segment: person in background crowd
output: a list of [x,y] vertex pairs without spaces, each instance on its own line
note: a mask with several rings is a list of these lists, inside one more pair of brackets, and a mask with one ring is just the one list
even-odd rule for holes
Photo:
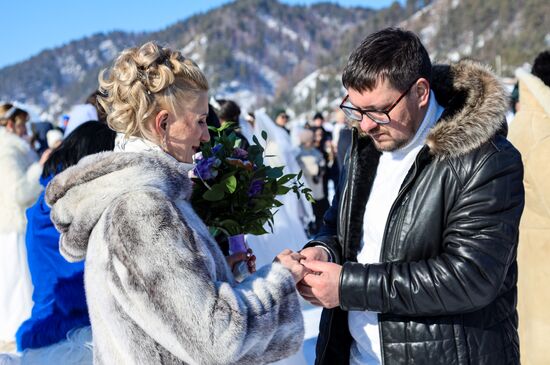
[[228,122],[238,123],[240,117],[241,111],[239,105],[232,100],[220,99],[215,101],[219,104],[218,105],[217,114],[220,119],[221,123]]
[[313,117],[311,121],[312,122],[307,123],[310,128],[322,128],[324,123],[324,118],[321,112],[316,112]]
[[[91,340],[91,331],[86,329],[88,335],[67,337],[69,331],[90,325],[85,297],[83,277],[84,263],[68,263],[59,252],[59,234],[50,218],[50,209],[46,203],[43,191],[34,205],[26,211],[27,218],[26,243],[28,262],[34,288],[32,298],[34,303],[31,316],[19,328],[16,335],[18,351],[26,350],[23,356],[23,363],[32,359],[41,359],[41,364],[53,364],[76,365],[87,359],[91,362],[92,355],[85,343],[75,342],[74,338]],[[44,166],[40,182],[45,187],[59,173],[74,165],[83,157],[104,151],[113,150],[116,133],[104,124],[91,121],[78,126],[49,157]]]
[[308,258],[301,262],[311,271],[299,285],[300,293],[310,302],[324,307],[317,346],[316,364],[369,364],[519,364],[516,301],[518,227],[524,205],[523,170],[520,154],[504,136],[499,134],[508,105],[505,91],[497,77],[484,67],[471,61],[433,67],[428,54],[417,35],[401,29],[389,28],[370,34],[350,56],[341,78],[347,93],[340,106],[350,119],[356,121],[349,154],[335,198],[324,219],[325,224],[318,236],[300,252]]
[[307,232],[311,235],[315,235],[321,227],[323,216],[329,205],[328,201],[324,195],[323,182],[323,177],[326,172],[325,160],[322,154],[314,145],[314,132],[309,129],[305,129],[300,132],[300,149],[296,159],[297,160],[308,187],[312,189],[311,193],[315,201],[312,206],[315,217],[314,226]]
[[69,112],[67,125],[65,129],[64,135],[66,136],[70,134],[75,128],[84,123],[90,121],[106,122],[106,116],[104,111],[102,107],[98,104],[97,99],[98,95],[100,95],[99,91],[96,90],[89,95],[84,104],[78,104],[73,106]]
[[[76,165],[59,174],[48,184],[45,201],[52,207],[51,219],[61,232],[60,249],[63,256],[73,262],[85,260],[85,288],[93,334],[95,364],[153,364],[157,363],[244,364],[270,363],[290,355],[300,348],[305,332],[295,285],[306,273],[299,261],[302,255],[286,251],[277,256],[277,262],[262,267],[240,284],[235,281],[228,262],[189,202],[191,185],[187,172],[201,143],[210,141],[206,121],[208,113],[208,82],[197,65],[177,52],[149,42],[141,46],[122,51],[105,77],[103,71],[98,79],[103,95],[98,99],[107,112],[109,127],[118,132],[115,142],[115,152],[106,152],[84,158]],[[247,260],[246,253],[233,255],[234,262]]]
[[323,114],[319,112],[315,113],[311,122],[306,124],[306,128],[312,129],[315,133],[315,142],[316,146],[323,155],[326,162],[326,173],[323,178],[323,185],[325,197],[329,198],[329,181],[333,182],[334,186],[337,186],[339,178],[339,167],[337,163],[335,150],[332,141],[332,133],[327,130],[327,125],[331,125],[331,130],[333,129],[332,124],[326,123]]
[[341,130],[346,128],[347,127],[345,114],[341,109],[337,109],[333,114],[334,124],[332,132],[332,142],[333,148],[337,153],[337,147],[340,135]]
[[50,152],[45,152],[39,161],[36,154],[29,144],[26,126],[29,113],[10,104],[0,105],[0,170],[2,174],[0,185],[0,310],[1,317],[0,324],[0,351],[13,351],[15,347],[15,333],[22,321],[29,317],[32,306],[32,285],[27,263],[27,254],[25,246],[25,232],[26,226],[25,209],[35,201],[42,190],[39,181],[44,163]]
[[537,56],[530,73],[522,69],[515,71],[519,82],[519,101],[520,107],[510,128],[509,139],[520,150],[525,169],[524,181],[526,198],[525,210],[521,221],[518,254],[519,273],[518,278],[518,301],[521,360],[523,365],[550,364],[550,354],[547,349],[547,337],[550,332],[550,314],[548,307],[550,300],[550,290],[547,285],[542,285],[550,275],[550,172],[547,161],[550,154],[550,51],[546,50]]
[[338,112],[335,112],[335,119],[336,123],[333,131],[333,135],[332,144],[336,154],[336,160],[338,164],[338,168],[340,169],[344,166],[345,160],[345,156],[348,149],[351,144],[351,139],[352,131],[347,122],[347,119],[344,112],[339,109]]
[[[41,121],[39,122],[34,122],[30,123],[31,127],[31,147],[35,148],[38,155],[41,156],[43,152],[48,149],[47,138],[47,133],[54,128],[53,123],[45,121]],[[38,146],[35,145],[38,144]]]
[[252,112],[248,112],[245,118],[245,119],[250,125],[252,129],[254,129],[256,118],[254,113]]
[[247,139],[242,130],[240,118],[241,110],[238,104],[232,100],[221,99],[217,100],[216,99],[217,107],[216,113],[220,120],[221,124],[225,122],[232,122],[236,124],[237,128],[235,129],[235,133],[241,141],[240,147],[245,149],[248,148],[250,141]]
[[[215,109],[209,102],[208,107],[208,114],[206,120],[207,125],[208,127],[212,127],[219,128],[221,125],[219,118],[216,113]],[[217,133],[209,129],[209,134],[211,139],[213,139],[216,135],[217,137]]]
[[289,119],[288,114],[283,110],[282,110],[276,113],[275,121],[275,124],[281,128],[288,134],[290,134],[290,131],[287,126]]

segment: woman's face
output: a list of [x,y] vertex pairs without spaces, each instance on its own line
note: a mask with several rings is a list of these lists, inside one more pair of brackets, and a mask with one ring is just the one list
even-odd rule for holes
[[165,130],[165,146],[166,152],[179,161],[186,163],[192,163],[192,156],[198,152],[201,143],[209,141],[210,138],[206,121],[208,113],[208,97],[207,92],[201,92],[197,97],[190,100],[186,105],[175,112],[167,112],[166,123],[164,126]]
[[20,137],[23,137],[27,135],[26,123],[16,123],[9,121],[6,127],[8,131],[9,131],[15,134]]

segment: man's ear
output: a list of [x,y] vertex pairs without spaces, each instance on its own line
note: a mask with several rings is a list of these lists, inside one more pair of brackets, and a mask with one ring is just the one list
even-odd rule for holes
[[155,117],[154,126],[155,131],[157,135],[161,138],[163,138],[166,132],[168,121],[169,115],[168,111],[164,110],[160,110]]
[[427,106],[429,101],[430,90],[430,86],[428,81],[424,78],[419,78],[421,79],[418,79],[415,86],[414,86],[416,93],[418,104],[420,108]]

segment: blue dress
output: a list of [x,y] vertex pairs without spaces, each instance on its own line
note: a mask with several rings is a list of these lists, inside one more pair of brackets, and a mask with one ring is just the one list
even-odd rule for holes
[[[22,324],[16,333],[16,340],[19,351],[47,346],[54,344],[65,339],[70,330],[90,325],[85,296],[83,277],[84,267],[84,262],[70,263],[63,258],[59,251],[59,234],[50,219],[50,209],[46,204],[44,198],[44,192],[42,192],[36,203],[26,211],[27,221],[26,242],[28,262],[34,288],[32,297],[34,302],[31,317]],[[40,179],[41,185],[46,186],[53,176]]]

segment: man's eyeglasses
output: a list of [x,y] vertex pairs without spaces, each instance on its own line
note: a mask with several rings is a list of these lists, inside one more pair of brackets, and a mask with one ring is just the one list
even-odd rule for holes
[[398,104],[405,96],[409,92],[413,85],[415,85],[417,80],[415,80],[399,97],[392,105],[385,110],[368,109],[364,109],[358,108],[352,105],[349,101],[349,94],[345,96],[345,97],[340,105],[340,108],[349,119],[356,121],[362,121],[364,114],[373,121],[378,124],[386,124],[390,123],[391,119],[389,114]]

